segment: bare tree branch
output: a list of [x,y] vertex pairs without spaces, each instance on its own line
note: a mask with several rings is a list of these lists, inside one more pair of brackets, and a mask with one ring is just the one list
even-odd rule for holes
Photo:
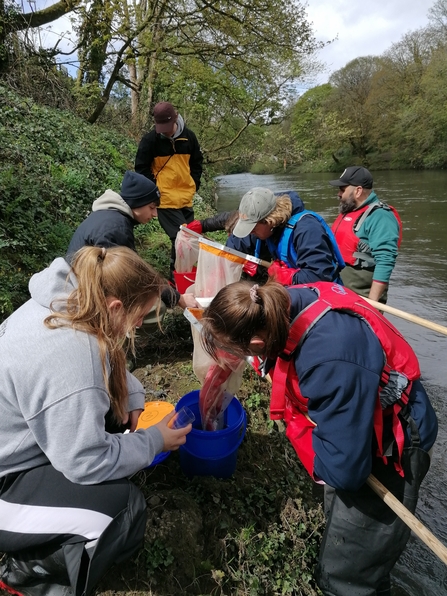
[[40,27],[49,23],[57,19],[66,14],[71,12],[81,4],[81,0],[60,0],[60,1],[44,9],[38,11],[21,14],[21,13],[10,15],[5,24],[7,32],[20,31],[30,28]]

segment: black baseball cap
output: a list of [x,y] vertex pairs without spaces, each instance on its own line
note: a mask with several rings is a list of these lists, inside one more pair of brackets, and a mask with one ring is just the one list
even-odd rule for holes
[[342,174],[339,179],[328,181],[332,186],[336,186],[340,187],[345,186],[360,186],[367,189],[372,189],[373,185],[373,178],[369,170],[361,166],[351,166],[346,168]]

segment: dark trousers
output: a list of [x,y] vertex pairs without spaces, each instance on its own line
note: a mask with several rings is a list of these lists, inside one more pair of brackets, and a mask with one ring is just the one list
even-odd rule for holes
[[191,223],[194,219],[194,212],[192,207],[185,207],[180,209],[162,208],[157,208],[158,220],[163,229],[169,237],[171,241],[170,270],[170,276],[172,280],[172,273],[175,268],[175,260],[176,256],[175,245],[177,234],[181,225]]
[[[8,554],[19,562],[22,569],[27,569],[27,561],[32,561],[31,569],[40,563],[44,569],[50,554],[53,562],[55,553],[59,553],[66,570],[65,578],[61,578],[59,573],[56,582],[49,571],[45,579],[50,587],[54,582],[70,585],[75,596],[88,595],[111,566],[127,559],[143,544],[146,520],[146,504],[143,494],[133,483],[126,479],[106,482],[96,485],[81,485],[72,483],[49,464],[20,473],[9,475],[0,480],[0,551]],[[12,571],[9,577],[18,577]],[[52,593],[50,588],[42,593]],[[3,579],[8,584],[8,576]]]
[[[327,517],[327,524],[321,547],[317,572],[317,583],[325,596],[390,596],[390,573],[404,549],[410,534],[408,526],[366,484],[356,492],[341,491],[325,485],[325,510]],[[393,465],[384,465],[382,461],[377,459],[373,467],[372,474],[402,502],[405,507],[414,513],[417,503],[419,487],[429,468],[430,460],[428,453],[418,448],[404,449],[403,459],[404,479],[397,473]]]

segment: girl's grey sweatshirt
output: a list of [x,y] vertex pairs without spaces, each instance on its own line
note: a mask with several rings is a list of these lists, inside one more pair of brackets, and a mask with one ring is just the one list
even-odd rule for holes
[[[150,464],[155,456],[164,448],[161,432],[155,426],[129,434],[110,434],[105,431],[105,417],[110,407],[110,401],[104,384],[98,344],[95,336],[66,327],[48,329],[43,321],[50,313],[50,305],[53,300],[66,297],[78,284],[65,259],[57,258],[49,267],[31,278],[29,286],[31,298],[0,325],[0,476],[29,469],[49,462],[72,482],[82,484],[92,484],[127,477]],[[129,411],[144,407],[145,389],[134,376],[128,373]]]

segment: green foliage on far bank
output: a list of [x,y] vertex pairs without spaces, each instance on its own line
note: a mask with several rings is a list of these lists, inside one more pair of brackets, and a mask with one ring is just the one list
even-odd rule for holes
[[406,34],[381,56],[367,56],[356,58],[331,75],[329,83],[309,90],[300,98],[292,109],[291,135],[298,159],[307,170],[340,169],[357,162],[373,169],[443,169],[447,167],[446,101],[447,95],[444,83],[447,73],[447,28],[432,25]]

